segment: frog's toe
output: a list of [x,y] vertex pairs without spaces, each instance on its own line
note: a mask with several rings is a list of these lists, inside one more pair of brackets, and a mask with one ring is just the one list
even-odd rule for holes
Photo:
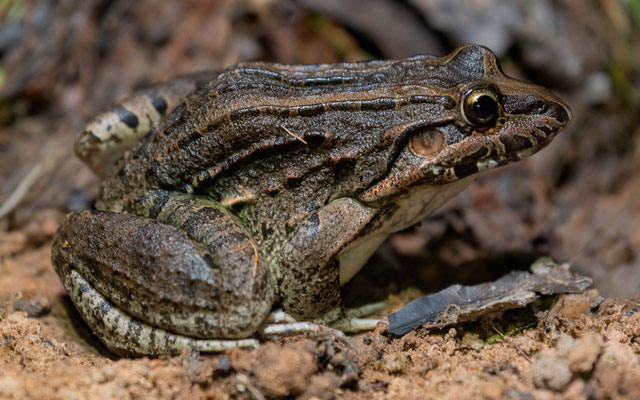
[[376,313],[385,309],[389,307],[389,303],[386,301],[378,301],[380,302],[370,303],[366,304],[359,307],[346,309],[344,312],[348,317],[356,318],[368,316]]
[[379,319],[357,318],[345,316],[347,317],[342,318],[331,323],[330,326],[343,332],[352,333],[371,330],[375,329],[379,323],[388,324],[386,320]]
[[174,333],[154,327],[128,315],[95,290],[77,271],[73,270],[62,278],[69,294],[80,313],[95,334],[99,336],[108,349],[119,356],[153,356],[169,354],[178,354],[184,349],[194,349],[204,352],[221,352],[233,347],[244,347],[255,348],[259,344],[256,339],[220,340],[197,339]]
[[319,323],[304,321],[297,321],[290,315],[279,309],[275,310],[268,315],[262,327],[258,331],[262,336],[267,337],[276,336],[274,337],[308,333],[313,334],[327,334],[349,347],[353,346],[345,334],[345,332],[350,333],[375,329],[379,323],[387,324],[385,320],[357,318],[357,316],[369,315],[388,307],[388,302],[379,302],[366,305],[355,309],[345,310],[338,308],[329,313],[323,318],[321,318]]
[[321,318],[327,325],[342,332],[353,333],[362,331],[373,330],[379,323],[388,324],[385,320],[370,318],[359,318],[362,316],[367,316],[382,310],[388,307],[388,303],[385,301],[372,303],[353,309],[346,309],[338,307],[324,314]]
[[[285,323],[269,323],[262,326],[259,331],[260,334],[265,337],[276,337],[303,334],[327,335],[339,342],[350,348],[354,348],[354,346],[343,332],[328,326],[312,322],[305,321],[299,322],[291,321],[293,317],[288,317]],[[282,320],[279,322],[283,322],[286,320]]]

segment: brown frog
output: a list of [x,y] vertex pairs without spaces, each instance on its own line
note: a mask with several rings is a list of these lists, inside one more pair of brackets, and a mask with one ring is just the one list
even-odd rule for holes
[[340,286],[351,278],[390,234],[414,225],[468,185],[476,173],[530,156],[548,144],[572,119],[568,107],[546,89],[505,77],[493,52],[483,47],[465,44],[446,57],[419,56],[402,60],[318,65],[242,64],[213,75],[195,75],[139,93],[93,121],[77,140],[76,152],[105,178],[95,210],[68,214],[55,236],[52,253],[55,268],[81,315],[111,351],[124,355],[175,353],[186,347],[208,351],[256,343],[250,337],[262,325],[276,301],[295,320],[319,320],[346,330],[372,327],[349,317],[341,308]]

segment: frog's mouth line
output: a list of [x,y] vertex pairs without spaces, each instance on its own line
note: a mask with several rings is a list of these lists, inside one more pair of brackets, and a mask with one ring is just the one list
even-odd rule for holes
[[[445,160],[453,154],[448,155],[436,168],[451,171],[456,178],[461,178],[476,173],[518,161],[533,155],[548,145],[564,128],[566,124],[554,124],[549,122],[526,133],[520,133],[516,135],[524,138],[524,143],[520,140],[514,140],[510,129],[500,132],[496,132],[489,135],[478,137],[468,137],[469,140],[479,140],[485,143],[476,143],[475,147],[472,141],[467,146],[474,150],[468,150],[470,154],[477,153],[484,149],[484,154],[480,154],[480,157],[475,160],[467,156],[468,160],[454,156],[449,160]],[[465,147],[464,140],[456,144]],[[502,146],[497,146],[493,144],[502,142]],[[513,148],[506,151],[508,147]]]
[[443,168],[452,170],[456,178],[460,179],[476,173],[481,172],[518,161],[528,157],[540,151],[550,143],[557,133],[557,131],[546,140],[537,144],[536,146],[530,147],[496,156],[486,156],[478,160],[456,165],[446,166],[442,166]]
[[483,170],[492,168],[496,166],[500,166],[505,165],[509,163],[521,160],[530,156],[536,153],[541,150],[549,144],[552,140],[548,140],[538,144],[537,146],[501,155],[496,158],[485,157],[485,158],[475,162],[479,169],[479,170]]
[[[563,126],[549,128],[542,132],[546,135],[534,137],[540,142],[534,143],[530,141],[528,146],[500,154],[496,154],[495,136],[489,137],[488,135],[483,138],[484,143],[480,144],[467,154],[474,154],[474,151],[485,150],[486,154],[476,159],[465,160],[454,152],[462,147],[471,147],[471,143],[458,142],[455,146],[444,146],[445,154],[439,153],[444,159],[439,162],[433,159],[425,158],[423,166],[418,166],[418,173],[391,171],[397,166],[398,170],[403,171],[398,165],[402,150],[407,147],[396,145],[388,162],[387,171],[380,180],[364,191],[360,197],[364,202],[369,202],[393,195],[401,190],[401,186],[406,187],[426,185],[436,186],[451,183],[474,174],[521,160],[534,154],[546,147],[562,130]],[[406,144],[406,137],[399,142]],[[432,157],[437,159],[439,154]]]

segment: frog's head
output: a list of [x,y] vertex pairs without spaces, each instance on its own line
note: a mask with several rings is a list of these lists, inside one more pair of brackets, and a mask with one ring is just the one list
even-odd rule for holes
[[[392,128],[396,149],[390,161],[387,175],[362,195],[363,201],[372,201],[405,191],[409,187],[417,185],[437,186],[454,182],[479,172],[528,157],[545,147],[571,120],[571,113],[567,105],[545,88],[506,77],[502,71],[497,57],[488,49],[481,46],[465,45],[455,50],[451,55],[440,58],[424,59],[430,70],[438,69],[437,75],[440,83],[436,93],[447,106],[446,112]],[[428,94],[433,95],[433,83]]]

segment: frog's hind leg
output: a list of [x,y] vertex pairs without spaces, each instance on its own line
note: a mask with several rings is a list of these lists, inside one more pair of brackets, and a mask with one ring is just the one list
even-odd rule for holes
[[[208,339],[243,339],[254,333],[268,314],[274,301],[274,291],[265,260],[242,228],[230,217],[216,207],[187,199],[169,202],[180,209],[170,210],[172,224],[130,214],[99,211],[72,213],[62,223],[54,238],[52,257],[55,268],[78,310],[97,335],[114,353],[124,355],[145,355],[174,354],[187,346],[209,351],[232,344]],[[237,345],[251,345],[256,342],[239,341]]]
[[155,355],[167,353],[178,353],[183,349],[194,349],[204,352],[221,352],[234,347],[245,347],[256,348],[259,344],[257,339],[217,340],[199,339],[177,334],[152,326],[125,313],[97,291],[75,270],[71,270],[68,275],[64,277],[64,285],[77,309],[93,330],[111,351],[118,355],[124,356],[137,355]]
[[161,120],[182,103],[187,95],[200,85],[210,80],[217,75],[217,71],[192,74],[183,76],[165,83],[161,83],[149,88],[141,90],[126,98],[108,110],[99,114],[88,123],[75,141],[75,153],[100,176],[104,176],[112,170],[117,160],[128,150],[132,149],[140,140],[144,136],[153,129],[158,127]]

